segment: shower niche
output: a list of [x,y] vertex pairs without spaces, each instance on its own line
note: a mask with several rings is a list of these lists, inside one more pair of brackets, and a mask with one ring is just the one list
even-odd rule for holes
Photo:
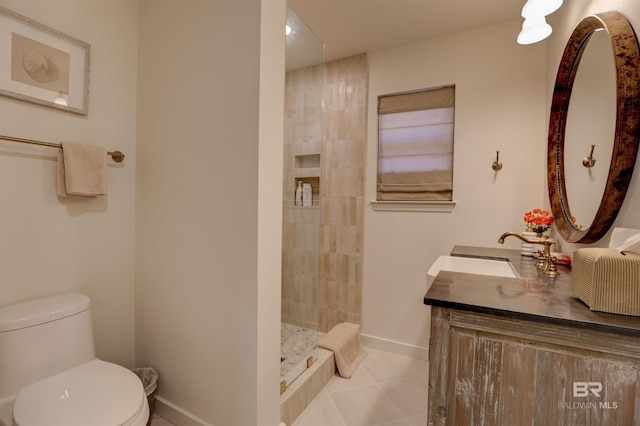
[[[294,179],[292,184],[294,188],[289,188],[294,195],[299,181],[305,184],[310,184],[312,189],[312,207],[319,207],[321,164],[321,153],[314,153],[312,154],[298,154],[294,155],[294,166],[293,171]],[[292,144],[295,152],[295,141]]]

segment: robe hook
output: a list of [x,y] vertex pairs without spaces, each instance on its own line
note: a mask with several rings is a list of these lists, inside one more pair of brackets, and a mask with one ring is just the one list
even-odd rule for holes
[[496,159],[492,164],[492,169],[497,172],[497,171],[501,170],[503,166],[501,162],[499,160],[499,151],[496,151]]
[[591,168],[595,165],[596,161],[593,157],[593,156],[595,145],[592,144],[589,156],[584,158],[582,161],[583,166],[587,168]]

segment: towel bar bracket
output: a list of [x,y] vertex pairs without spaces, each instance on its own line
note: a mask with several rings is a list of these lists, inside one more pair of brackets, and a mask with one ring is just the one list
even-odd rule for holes
[[125,156],[122,152],[118,151],[114,151],[112,152],[107,152],[107,154],[111,156],[114,162],[120,163],[121,162],[124,160]]

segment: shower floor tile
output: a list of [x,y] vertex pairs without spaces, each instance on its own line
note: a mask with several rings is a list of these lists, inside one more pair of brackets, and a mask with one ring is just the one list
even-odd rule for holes
[[308,358],[313,350],[317,347],[318,332],[310,329],[283,322],[281,324],[281,358],[285,358],[281,363],[281,377],[284,377],[293,369]]

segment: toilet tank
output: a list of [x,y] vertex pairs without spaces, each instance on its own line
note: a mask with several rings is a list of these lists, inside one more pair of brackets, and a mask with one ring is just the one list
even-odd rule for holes
[[90,298],[79,293],[66,293],[0,307],[0,400],[17,394],[22,387],[94,359],[95,355],[90,307]]

